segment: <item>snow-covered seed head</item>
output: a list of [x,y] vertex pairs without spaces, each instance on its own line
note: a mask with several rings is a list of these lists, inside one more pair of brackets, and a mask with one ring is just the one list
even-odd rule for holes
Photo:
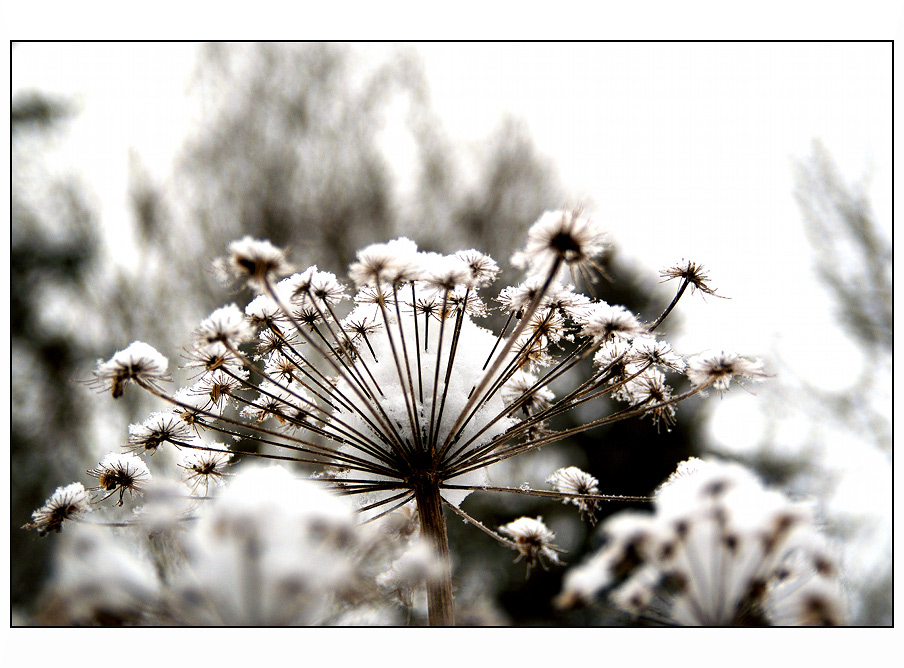
[[679,372],[683,372],[687,366],[683,358],[673,352],[671,346],[667,342],[648,336],[640,336],[632,340],[631,345],[636,359],[641,362],[647,362],[664,370],[668,369]]
[[426,285],[437,291],[440,295],[444,292],[454,291],[456,287],[464,285],[472,280],[471,270],[465,260],[457,256],[438,256],[427,266],[423,279]]
[[398,284],[419,278],[420,268],[416,243],[406,238],[400,238],[390,242],[379,244],[373,244],[359,251],[356,255],[356,261],[349,267],[349,276],[359,288],[366,285],[374,287]]
[[553,543],[555,535],[543,522],[541,517],[534,518],[522,517],[499,528],[500,532],[511,537],[519,554],[515,561],[526,560],[528,575],[531,568],[538,563],[547,569],[547,562],[555,564],[561,564],[558,555],[560,548]]
[[50,532],[60,532],[64,522],[90,510],[88,494],[83,485],[77,482],[66,486],[58,487],[41,508],[35,510],[32,514],[32,522],[22,528],[37,530],[39,535],[44,536]]
[[276,419],[280,424],[300,426],[308,414],[308,407],[314,405],[309,395],[301,388],[285,386],[269,381],[263,381],[259,387],[259,397],[251,404],[245,407],[241,412],[242,416],[257,422],[262,422],[271,417]]
[[599,592],[610,591],[612,602],[627,612],[662,622],[683,625],[837,624],[843,621],[843,602],[833,558],[807,507],[788,501],[781,493],[763,488],[755,476],[738,464],[693,460],[682,465],[656,492],[655,514],[621,513],[607,520],[604,530],[609,540],[602,549],[567,576],[563,601],[590,600]]
[[298,380],[302,363],[301,359],[297,361],[277,350],[271,350],[266,356],[266,360],[264,370],[267,376],[282,384],[287,384]]
[[263,291],[267,281],[289,272],[290,268],[285,259],[285,251],[273,246],[269,241],[253,239],[250,235],[229,244],[229,254],[226,258],[222,258],[215,263],[215,268],[224,280],[234,279],[243,280],[254,290]]
[[468,267],[470,273],[470,277],[467,281],[468,286],[474,288],[484,287],[493,281],[500,272],[498,265],[491,257],[476,250],[472,249],[471,250],[461,251],[455,255]]
[[243,389],[242,380],[247,377],[247,373],[239,372],[237,378],[235,373],[228,374],[220,370],[207,374],[190,388],[190,393],[198,397],[206,397],[204,404],[191,403],[199,408],[204,407],[221,414],[227,405],[234,404],[240,390]]
[[252,326],[257,327],[270,327],[276,324],[283,316],[276,302],[268,295],[261,294],[256,297],[246,305],[245,312]]
[[705,353],[695,356],[689,360],[686,373],[692,384],[697,387],[711,385],[720,391],[728,389],[732,379],[741,378],[756,381],[762,381],[767,377],[761,361],[749,359],[730,352],[721,351]]
[[276,285],[275,290],[279,300],[284,304],[290,304],[296,306],[302,306],[308,303],[310,296],[311,282],[315,274],[318,270],[316,264],[301,272],[293,274],[283,279]]
[[[648,410],[657,418],[671,419],[670,391],[662,374],[682,369],[683,361],[650,336],[638,318],[622,307],[592,301],[560,283],[559,268],[587,275],[604,246],[602,230],[576,210],[547,213],[531,228],[526,246],[516,260],[529,271],[524,282],[499,294],[507,322],[497,334],[474,322],[488,312],[479,292],[499,274],[495,261],[473,249],[446,256],[422,252],[407,238],[369,246],[359,252],[348,273],[359,289],[352,302],[337,276],[312,267],[275,283],[288,269],[282,250],[248,237],[232,244],[224,268],[261,292],[243,311],[233,304],[216,310],[200,326],[186,355],[194,384],[167,397],[154,384],[166,377],[166,360],[146,344],[135,343],[98,368],[94,382],[120,396],[124,384],[133,380],[174,407],[130,428],[129,447],[138,453],[154,453],[164,442],[188,450],[179,465],[193,493],[192,510],[222,504],[221,494],[206,496],[208,486],[221,480],[231,453],[203,443],[203,432],[210,429],[243,442],[234,456],[271,458],[327,468],[331,487],[358,499],[358,510],[373,520],[419,502],[423,533],[434,538],[443,516],[424,511],[430,495],[457,509],[468,494],[488,487],[490,468],[570,434]],[[541,520],[524,517],[500,528],[497,538],[516,550],[529,567],[560,562],[553,535]],[[520,490],[566,501],[592,517],[598,481],[577,469],[560,469],[550,480],[558,491]],[[89,471],[108,495],[137,491],[143,478],[134,455],[125,455]],[[719,387],[725,373],[754,375],[756,370],[733,358],[688,371]],[[603,368],[557,400],[548,387],[570,381],[580,362],[593,356]],[[607,406],[605,395],[637,404],[631,410],[586,419]],[[559,431],[553,418],[581,407],[578,425]],[[780,523],[760,536],[760,546],[784,540]],[[38,520],[53,529],[65,511],[45,511]],[[154,483],[143,492],[145,506],[153,505]],[[269,499],[273,490],[262,484],[254,488]],[[275,524],[273,536],[288,530],[284,523]],[[257,532],[260,520],[242,526]],[[631,566],[630,553],[620,563]]]
[[611,339],[602,343],[594,357],[594,365],[598,367],[602,373],[609,375],[614,380],[630,375],[628,369],[637,362],[631,342],[624,339]]
[[[504,310],[508,312],[516,315],[520,318],[522,313],[526,310],[535,298],[541,292],[544,283],[541,278],[532,277],[517,286],[512,286],[504,288],[497,299],[501,303]],[[547,294],[553,290],[552,285]]]
[[149,605],[164,598],[154,563],[142,550],[136,550],[132,541],[125,541],[122,533],[111,531],[107,527],[81,523],[68,528],[54,549],[52,568],[43,595],[51,603],[53,623],[78,628],[105,626],[125,627],[148,623]]
[[254,335],[254,330],[244,314],[234,303],[217,309],[206,319],[202,321],[195,333],[196,346],[201,347],[220,343],[228,349],[234,348]]
[[526,327],[526,331],[539,340],[554,343],[558,343],[566,334],[566,324],[565,319],[557,310],[543,310],[535,313],[529,320]]
[[523,371],[517,371],[502,388],[502,397],[507,406],[517,402],[519,411],[526,415],[533,415],[549,408],[556,397],[547,386],[537,385],[538,377]]
[[643,373],[627,382],[619,394],[619,398],[626,398],[631,404],[651,406],[647,414],[651,416],[654,423],[658,424],[661,419],[668,429],[674,424],[675,408],[673,404],[665,404],[672,399],[672,388],[666,384],[664,374],[656,368],[648,368]]
[[383,547],[358,527],[353,507],[319,483],[300,479],[281,466],[251,467],[238,467],[213,499],[198,505],[195,522],[183,523],[184,565],[166,578],[167,614],[188,626],[228,625],[245,626],[311,626],[339,624],[336,616],[372,602],[376,589],[373,553]]
[[450,316],[454,313],[461,311],[472,317],[483,317],[487,315],[487,308],[476,292],[460,286],[448,295],[448,299],[447,310]]
[[241,369],[241,364],[232,351],[222,343],[218,342],[212,344],[189,348],[186,352],[187,362],[185,366],[190,369],[199,369],[203,373],[212,373],[225,368],[234,373]]
[[529,230],[527,244],[524,250],[514,255],[512,261],[516,266],[527,269],[530,274],[535,275],[547,273],[557,260],[569,268],[579,270],[593,264],[593,259],[605,249],[605,234],[602,228],[585,216],[578,210],[545,212]]
[[552,363],[553,359],[549,353],[548,342],[536,337],[531,334],[525,334],[518,338],[513,347],[513,351],[516,355],[519,362],[519,369],[529,368],[535,370],[548,366]]
[[107,454],[101,462],[94,468],[87,471],[89,475],[98,479],[98,489],[109,493],[103,498],[107,498],[118,492],[119,496],[116,506],[122,506],[124,495],[127,491],[131,497],[133,493],[142,493],[145,484],[151,479],[151,473],[143,460],[131,453],[114,453]]
[[[572,495],[599,495],[598,482],[596,478],[576,467],[559,468],[547,479],[547,483],[552,484],[555,490],[562,493]],[[595,524],[594,513],[599,501],[591,499],[584,499],[573,497],[563,499],[564,504],[574,504],[579,508],[582,518],[586,516]]]
[[376,576],[376,582],[379,586],[393,592],[404,606],[409,607],[413,604],[412,597],[413,590],[431,581],[435,581],[442,577],[443,567],[433,548],[426,540],[416,539],[412,544],[399,558],[392,562],[390,569]]
[[[193,387],[182,387],[174,393],[172,398],[174,402],[175,406],[172,413],[187,425],[191,429],[197,430],[206,425],[207,419],[204,412],[210,406],[208,398],[201,394],[197,393]],[[132,448],[135,452],[140,452],[139,448]]]
[[345,287],[339,282],[333,273],[318,271],[312,276],[309,291],[310,296],[318,306],[324,307],[338,302],[347,297]]
[[208,492],[210,484],[220,485],[224,484],[227,473],[227,469],[231,463],[232,455],[223,444],[212,444],[209,450],[192,450],[185,453],[178,465],[183,471],[183,477],[194,492],[203,486],[204,494]]
[[575,319],[591,304],[591,300],[586,296],[582,294],[574,292],[574,285],[562,286],[556,282],[550,286],[540,306],[544,309],[559,313],[561,316]]
[[178,447],[190,444],[193,436],[190,426],[179,416],[174,413],[158,412],[152,414],[141,424],[132,424],[129,428],[128,448],[135,451],[145,451],[153,453],[165,442],[169,442]]
[[622,306],[612,306],[604,302],[596,302],[585,308],[577,321],[584,326],[581,334],[603,341],[610,340],[614,338],[631,338],[645,334],[646,330],[637,318],[632,313]]
[[114,399],[122,396],[125,384],[132,382],[156,388],[159,381],[169,381],[167,372],[168,360],[147,343],[136,341],[123,350],[118,352],[109,360],[105,362],[99,361],[89,385],[104,391],[110,390]]

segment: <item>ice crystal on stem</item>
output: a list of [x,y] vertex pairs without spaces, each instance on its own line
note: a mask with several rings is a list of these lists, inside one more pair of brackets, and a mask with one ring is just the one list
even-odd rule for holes
[[[669,309],[650,325],[622,306],[595,301],[559,281],[568,273],[587,282],[600,270],[595,258],[606,248],[601,226],[580,211],[546,212],[529,231],[526,245],[512,260],[527,271],[522,284],[503,288],[495,298],[507,322],[495,333],[477,323],[489,310],[484,294],[500,272],[495,260],[471,248],[448,256],[419,251],[414,241],[403,238],[362,248],[348,272],[357,292],[353,296],[335,275],[312,266],[291,275],[284,252],[268,242],[247,238],[229,244],[229,255],[217,264],[223,275],[244,280],[256,295],[244,310],[233,304],[216,310],[200,324],[184,356],[194,384],[171,393],[163,390],[167,361],[149,345],[136,342],[98,367],[93,384],[118,396],[131,381],[171,406],[130,429],[128,448],[145,458],[170,445],[180,450],[188,500],[185,518],[194,517],[201,503],[219,504],[217,486],[228,476],[223,441],[231,441],[233,458],[262,458],[317,468],[336,493],[357,498],[360,519],[370,522],[415,506],[422,537],[439,563],[441,576],[426,578],[430,623],[453,623],[451,567],[444,511],[454,512],[534,564],[559,563],[552,535],[540,521],[523,518],[494,531],[459,509],[463,498],[477,490],[507,491],[556,498],[574,504],[591,520],[597,503],[610,497],[599,494],[594,477],[568,468],[554,475],[555,491],[490,487],[492,469],[496,464],[577,433],[620,420],[647,415],[670,424],[677,403],[714,385],[723,390],[732,377],[759,378],[757,364],[737,357],[706,358],[687,367],[691,388],[674,392],[667,378],[685,372],[685,362],[654,332],[689,284],[702,289],[702,278],[689,267]],[[627,403],[620,410],[564,430],[555,430],[556,416],[608,397]],[[557,399],[552,389],[583,361],[594,359],[594,373]],[[104,490],[140,493],[140,486],[107,476]],[[66,513],[46,511],[36,529],[58,529]]]

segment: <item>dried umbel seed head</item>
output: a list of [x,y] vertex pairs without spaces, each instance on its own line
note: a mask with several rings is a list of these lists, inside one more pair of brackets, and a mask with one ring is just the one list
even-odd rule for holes
[[527,244],[524,250],[514,255],[512,260],[515,265],[527,269],[530,274],[535,275],[545,274],[556,264],[579,272],[595,265],[593,261],[605,248],[605,234],[602,228],[578,210],[546,212],[529,230]]
[[730,382],[734,379],[741,378],[759,382],[767,377],[762,367],[762,362],[748,359],[731,352],[720,351],[700,354],[690,359],[687,366],[687,375],[692,384],[697,387],[712,386],[721,391],[729,388]]
[[692,261],[681,261],[683,262],[660,272],[664,282],[675,279],[683,279],[687,284],[691,286],[692,292],[698,290],[705,294],[719,297],[723,297],[716,294],[715,290],[708,285],[709,277],[705,271],[703,266]]
[[517,408],[525,415],[533,415],[549,408],[556,397],[547,386],[539,384],[536,376],[523,371],[517,371],[502,388],[502,399],[508,405],[517,404]]
[[499,532],[513,538],[513,546],[518,550],[519,554],[515,561],[519,561],[523,558],[526,562],[528,575],[533,566],[538,563],[546,569],[547,563],[560,564],[558,553],[561,549],[553,543],[555,535],[542,521],[542,517],[532,518],[522,517],[499,528]]
[[203,348],[212,345],[219,345],[232,348],[251,338],[254,334],[253,328],[246,318],[244,314],[234,303],[217,309],[206,319],[202,322],[195,332],[196,347]]
[[209,450],[193,450],[185,454],[179,464],[184,473],[184,478],[194,492],[203,486],[204,493],[207,493],[211,484],[221,485],[225,482],[227,470],[231,463],[232,455],[222,444],[212,444]]
[[436,291],[440,295],[446,292],[454,291],[457,287],[462,286],[471,280],[471,271],[465,260],[456,256],[436,256],[426,267],[422,279],[426,285]]
[[[431,624],[452,622],[452,594],[444,511],[454,512],[515,551],[529,565],[559,563],[553,534],[539,518],[520,518],[495,532],[459,508],[470,492],[506,491],[567,500],[592,516],[597,481],[581,471],[558,472],[553,490],[489,488],[490,467],[580,432],[646,414],[669,420],[675,404],[721,381],[727,370],[753,375],[755,369],[732,360],[690,371],[704,374],[704,383],[673,395],[663,376],[684,368],[683,361],[650,335],[676,303],[686,281],[667,311],[648,327],[626,309],[591,300],[559,282],[563,269],[588,276],[604,246],[602,231],[578,211],[545,213],[530,231],[526,248],[515,257],[528,271],[520,286],[503,289],[499,299],[507,322],[496,333],[475,322],[489,311],[481,292],[499,273],[492,259],[471,249],[449,256],[421,252],[406,238],[361,249],[348,274],[359,289],[352,297],[337,277],[314,266],[277,282],[288,269],[282,250],[248,237],[232,244],[221,269],[261,292],[244,311],[233,305],[220,308],[201,324],[187,353],[193,385],[168,394],[155,384],[166,377],[166,360],[146,344],[135,344],[99,367],[94,382],[120,396],[124,383],[135,382],[173,408],[130,428],[130,448],[150,454],[166,444],[191,452],[180,464],[193,492],[186,502],[184,484],[157,519],[140,518],[137,522],[160,527],[178,503],[189,514],[207,505],[222,508],[223,495],[198,494],[199,488],[221,478],[228,455],[204,444],[203,432],[236,440],[235,457],[272,459],[336,472],[324,480],[339,494],[357,497],[357,511],[370,522],[409,505],[417,505],[421,531],[444,561],[444,576],[429,595]],[[126,472],[102,465],[93,471],[105,492],[134,491],[137,481]],[[570,382],[582,361],[594,358],[599,368],[557,398],[548,388]],[[617,561],[625,570],[641,559],[642,544],[635,540]],[[572,410],[574,426],[559,429],[556,418]],[[631,402],[627,408],[608,412],[608,398]],[[58,526],[60,512],[42,515],[44,525]],[[259,531],[261,521],[241,522],[242,531]],[[273,536],[283,536],[289,527],[283,521],[273,525]],[[275,494],[271,485],[256,486],[268,500]],[[153,484],[144,493],[145,506],[153,506]],[[671,552],[678,552],[682,542],[673,535]],[[279,583],[280,595],[291,591]]]
[[177,446],[189,446],[194,437],[190,426],[180,416],[174,413],[158,412],[152,414],[140,425],[136,424],[130,425],[128,446],[131,450],[153,452],[163,444],[167,442]]
[[583,326],[582,334],[604,341],[620,338],[631,338],[645,334],[645,329],[638,319],[632,313],[622,306],[611,306],[602,301],[586,307],[577,321]]
[[397,285],[420,277],[421,266],[417,259],[417,245],[407,238],[400,238],[387,243],[371,245],[357,252],[357,261],[350,266],[349,275],[357,287],[369,286],[373,287]]
[[543,282],[541,278],[530,278],[517,286],[512,286],[504,288],[500,293],[496,300],[501,303],[504,310],[515,315],[520,319],[522,314],[538,296],[543,296]]
[[498,265],[491,257],[476,250],[473,249],[459,252],[455,255],[466,265],[470,272],[470,278],[466,282],[467,286],[473,288],[482,287],[492,282],[500,272]]
[[319,271],[312,274],[309,292],[310,298],[314,300],[314,303],[322,308],[328,308],[329,305],[334,304],[347,297],[345,288],[337,279],[333,273]]
[[103,499],[107,498],[118,492],[119,496],[117,505],[122,507],[125,493],[129,491],[130,497],[134,493],[140,493],[145,485],[151,478],[151,474],[146,464],[138,457],[131,453],[108,453],[97,467],[86,471],[89,475],[98,479],[98,489],[109,492]]
[[143,342],[136,341],[123,350],[118,352],[109,360],[105,362],[99,361],[94,373],[94,378],[88,382],[89,386],[105,391],[110,390],[114,399],[122,396],[126,384],[133,382],[155,388],[158,382],[169,380],[167,372],[168,360],[151,346]]
[[42,507],[32,513],[32,522],[22,528],[37,530],[39,535],[44,536],[51,532],[60,532],[64,522],[80,514],[90,511],[90,507],[87,492],[81,483],[73,483],[64,487],[58,487]]
[[664,371],[668,370],[683,372],[686,367],[685,361],[673,352],[670,345],[664,341],[657,340],[652,337],[642,336],[634,338],[631,342],[633,353],[638,362],[648,362]]
[[285,251],[277,248],[267,241],[259,240],[246,236],[240,240],[232,242],[229,246],[229,255],[217,261],[215,267],[224,280],[235,279],[246,281],[250,288],[261,291],[267,279],[288,273],[290,268],[285,259]]
[[[559,468],[547,479],[547,483],[552,484],[556,491],[571,495],[599,495],[598,482],[596,478],[576,467]],[[595,523],[595,510],[598,504],[596,500],[572,497],[563,499],[563,503],[576,505],[579,509],[582,517],[590,518],[591,523]]]

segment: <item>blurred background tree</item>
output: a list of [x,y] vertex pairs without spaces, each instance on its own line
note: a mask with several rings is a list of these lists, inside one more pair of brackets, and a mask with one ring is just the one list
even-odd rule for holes
[[89,451],[83,426],[88,410],[73,390],[72,381],[84,360],[93,356],[94,332],[82,323],[95,321],[88,283],[89,267],[98,254],[97,221],[91,200],[77,174],[56,163],[53,154],[66,125],[76,113],[72,103],[33,91],[16,96],[11,102],[12,202],[10,309],[12,363],[11,460],[11,499],[13,511],[10,523],[11,561],[11,597],[14,605],[30,601],[46,567],[46,546],[20,530],[33,508],[41,505],[57,482],[79,475]]
[[[776,377],[758,389],[755,397],[740,397],[736,411],[761,415],[762,431],[749,443],[710,440],[709,449],[751,465],[772,482],[804,498],[816,499],[829,533],[837,539],[842,554],[852,623],[863,625],[890,625],[892,621],[892,530],[890,509],[892,497],[892,395],[892,245],[876,219],[867,193],[868,179],[853,184],[842,178],[827,148],[815,141],[810,155],[796,163],[797,198],[807,236],[813,250],[813,269],[825,290],[843,336],[828,345],[820,340],[832,332],[808,332],[815,345],[826,349],[825,364],[837,371],[839,383],[827,388],[804,378],[794,368],[794,362],[773,354]],[[835,358],[848,361],[841,366]],[[848,350],[835,350],[843,344]]]
[[[141,420],[149,409],[136,392],[116,404],[73,383],[89,376],[92,362],[138,339],[149,341],[175,363],[195,324],[223,302],[244,299],[215,284],[208,266],[232,240],[248,234],[291,249],[293,261],[343,275],[358,248],[402,235],[410,236],[422,249],[446,253],[473,247],[492,255],[505,270],[500,286],[519,281],[507,258],[522,245],[526,230],[543,211],[582,203],[593,214],[593,202],[574,202],[519,120],[503,119],[493,134],[475,146],[459,146],[446,136],[431,103],[425,74],[415,54],[399,51],[375,64],[350,47],[327,44],[210,45],[200,46],[190,92],[200,110],[168,176],[155,180],[137,152],[129,160],[129,220],[105,220],[77,176],[77,165],[59,166],[52,147],[79,118],[75,106],[37,93],[13,99],[13,314],[12,553],[13,605],[30,611],[47,570],[47,554],[56,537],[41,540],[18,529],[57,485],[85,479],[84,470],[125,441],[127,422]],[[577,465],[599,479],[602,493],[649,494],[683,458],[699,453],[704,439],[699,401],[682,404],[677,423],[670,431],[647,420],[624,422],[596,430],[502,468],[498,483],[546,488],[545,478],[560,466]],[[467,624],[589,624],[608,620],[597,611],[560,613],[551,608],[565,569],[535,570],[528,581],[514,554],[471,527],[449,523],[456,566],[460,622]],[[495,527],[523,515],[542,515],[567,551],[565,563],[577,564],[595,544],[594,533],[573,507],[526,497],[473,493],[463,507],[488,526]],[[625,258],[616,244],[605,260],[605,277],[593,286],[595,296],[654,320],[671,298],[672,287],[659,285],[655,269],[637,267]],[[134,262],[123,262],[104,239],[112,225],[129,228]],[[599,519],[626,506],[614,503],[601,506]],[[680,324],[680,308],[666,323],[671,329]],[[604,411],[587,406],[591,418]]]

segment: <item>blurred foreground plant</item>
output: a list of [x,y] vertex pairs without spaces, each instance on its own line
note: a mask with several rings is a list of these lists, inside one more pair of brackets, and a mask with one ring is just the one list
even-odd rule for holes
[[829,544],[819,533],[811,507],[792,502],[778,492],[763,489],[756,477],[739,464],[692,459],[682,463],[674,474],[656,491],[655,514],[623,512],[609,518],[602,529],[606,544],[585,563],[567,573],[564,590],[557,601],[563,608],[592,602],[606,592],[616,607],[647,623],[701,626],[836,625],[844,623],[845,615],[839,568]]
[[[42,533],[59,530],[66,519],[82,520],[86,511],[108,497],[120,504],[143,491],[151,472],[137,455],[151,456],[167,443],[184,452],[185,506],[172,514],[173,521],[192,521],[224,502],[217,491],[230,457],[262,458],[321,468],[315,477],[341,495],[355,496],[362,522],[382,521],[414,506],[421,534],[439,567],[424,566],[419,577],[426,585],[430,625],[454,623],[452,577],[444,507],[518,553],[528,566],[559,562],[553,534],[538,518],[520,518],[498,529],[486,527],[459,507],[471,491],[504,491],[554,498],[573,504],[590,520],[599,501],[643,498],[599,494],[593,477],[571,467],[552,474],[553,491],[491,486],[492,466],[577,433],[621,420],[646,416],[669,427],[678,403],[711,387],[723,391],[735,378],[763,379],[761,364],[728,352],[704,354],[685,360],[655,333],[688,288],[713,295],[701,266],[688,261],[662,272],[663,279],[680,281],[675,298],[660,316],[648,324],[626,309],[578,293],[566,280],[591,282],[598,269],[595,259],[606,247],[603,230],[579,211],[546,212],[530,230],[526,245],[512,260],[527,273],[522,284],[504,288],[496,299],[507,320],[497,335],[475,323],[490,309],[480,296],[500,270],[491,258],[473,249],[446,256],[418,251],[414,242],[404,238],[363,248],[348,272],[357,290],[353,300],[337,277],[314,266],[294,274],[281,248],[247,237],[230,245],[230,254],[216,265],[223,277],[243,280],[257,295],[242,312],[235,304],[219,308],[197,328],[185,367],[196,374],[194,384],[171,394],[163,389],[169,378],[167,359],[146,343],[136,342],[97,367],[92,384],[119,397],[131,382],[170,404],[173,410],[155,413],[130,429],[128,455],[111,455],[89,472],[99,483],[93,490],[60,488],[28,525]],[[612,397],[624,407],[567,429],[553,429],[551,420],[564,413]],[[591,357],[594,370],[558,399],[549,387]],[[678,393],[667,383],[667,374],[685,374],[689,383]],[[149,518],[139,515],[118,524],[146,526]],[[232,445],[204,440],[208,432]],[[251,615],[255,623],[271,623],[268,616]]]

